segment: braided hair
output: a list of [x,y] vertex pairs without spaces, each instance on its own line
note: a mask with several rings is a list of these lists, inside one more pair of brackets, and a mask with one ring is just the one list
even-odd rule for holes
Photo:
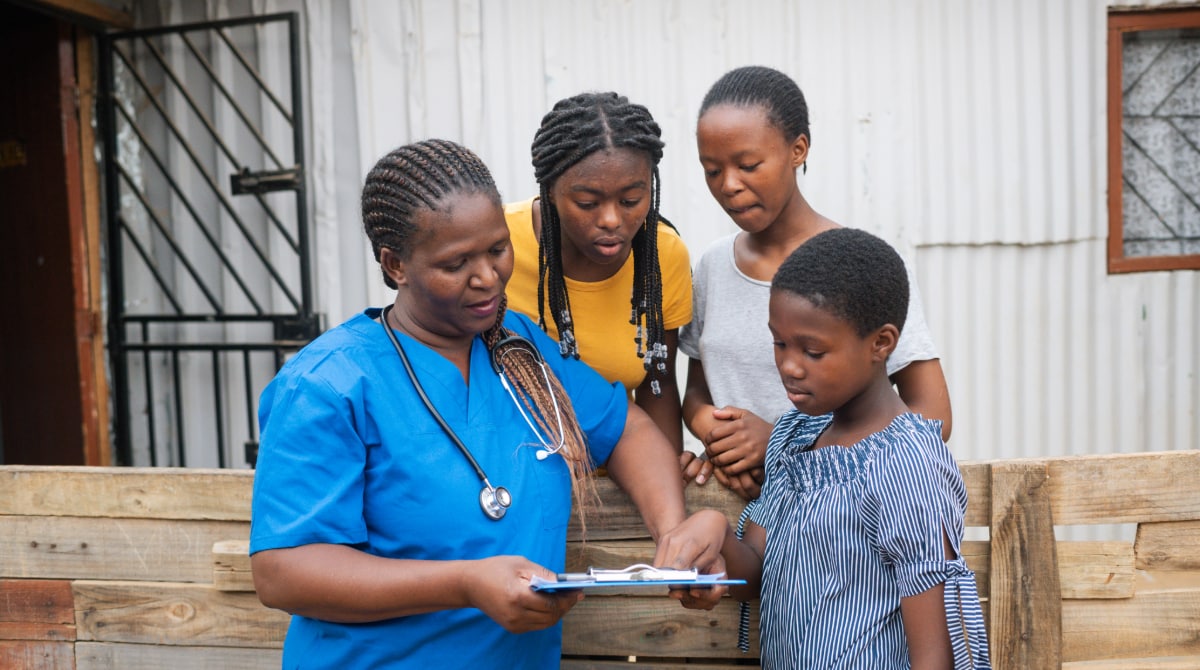
[[[760,107],[766,112],[769,123],[783,133],[789,144],[801,135],[807,136],[811,145],[807,104],[804,95],[794,80],[782,72],[766,66],[744,66],[729,71],[713,84],[703,99],[698,116],[702,117],[710,108],[723,104],[738,107]],[[806,173],[806,162],[803,169]]]
[[662,278],[657,246],[657,223],[664,220],[659,213],[661,187],[658,166],[664,152],[660,128],[647,109],[614,92],[586,92],[561,100],[544,116],[532,144],[532,162],[540,193],[541,230],[539,244],[538,314],[540,327],[546,329],[545,309],[547,300],[560,339],[560,353],[564,356],[579,357],[563,270],[561,250],[561,221],[550,195],[556,180],[570,168],[596,152],[613,148],[627,148],[646,153],[651,166],[651,202],[646,220],[634,237],[632,247],[634,260],[630,323],[637,328],[635,339],[636,351],[651,378],[651,387],[656,396],[661,394],[659,380],[667,373],[662,306]]
[[[431,139],[400,147],[380,159],[367,175],[362,195],[363,226],[378,262],[382,248],[390,249],[402,258],[410,258],[415,238],[423,232],[417,221],[417,213],[424,211],[442,211],[456,195],[483,194],[499,207],[501,198],[491,173],[479,157],[465,147],[447,140]],[[533,416],[542,433],[554,444],[563,443],[560,453],[569,465],[573,492],[582,520],[598,499],[591,473],[594,466],[570,399],[553,371],[546,368],[528,340],[513,337],[513,333],[503,326],[507,303],[502,296],[495,322],[481,336],[495,360],[501,361],[506,374],[529,415]],[[389,288],[398,288],[385,271],[384,280]]]

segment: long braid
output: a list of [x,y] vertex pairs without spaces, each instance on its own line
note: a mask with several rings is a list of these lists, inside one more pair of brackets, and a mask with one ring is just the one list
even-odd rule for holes
[[546,330],[545,310],[547,302],[558,333],[562,356],[579,356],[561,258],[561,219],[549,196],[555,182],[565,171],[597,151],[613,148],[629,148],[647,153],[652,170],[651,205],[645,221],[632,242],[634,269],[630,323],[636,327],[635,350],[652,380],[652,390],[659,395],[659,380],[666,375],[666,351],[662,310],[662,279],[657,246],[661,184],[658,167],[663,151],[660,128],[647,109],[614,92],[587,92],[560,101],[543,118],[532,145],[532,162],[539,187],[542,228],[539,240],[539,270],[538,295],[539,325]]
[[[399,147],[380,159],[367,176],[362,195],[363,223],[377,262],[385,246],[405,258],[411,253],[411,242],[421,231],[415,217],[421,210],[438,211],[447,206],[456,195],[483,193],[499,206],[501,199],[493,178],[485,164],[469,149],[450,141],[433,139]],[[556,375],[548,367],[543,377],[542,367],[525,344],[506,345],[498,352],[491,349],[512,333],[502,326],[507,304],[502,296],[495,323],[482,336],[490,352],[503,359],[506,374],[529,414],[533,416],[541,431],[556,444],[562,438],[564,445],[560,452],[569,465],[573,495],[578,504],[581,519],[597,504],[598,496],[590,474],[594,466],[571,402]],[[398,288],[384,271],[384,281],[392,289]],[[558,415],[563,421],[559,431]]]
[[567,463],[571,477],[573,494],[581,523],[581,528],[586,536],[586,517],[600,503],[592,473],[595,466],[587,449],[586,439],[581,430],[570,399],[557,376],[537,358],[527,341],[521,340],[501,342],[513,334],[501,324],[507,308],[507,298],[502,296],[496,323],[483,334],[483,339],[494,359],[501,362],[517,396],[542,433],[551,444],[564,443],[559,453]]

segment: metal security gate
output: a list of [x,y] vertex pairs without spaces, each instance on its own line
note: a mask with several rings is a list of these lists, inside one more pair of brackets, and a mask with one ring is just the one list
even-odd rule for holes
[[109,34],[101,41],[101,100],[98,111],[105,148],[109,341],[114,405],[114,443],[117,462],[124,465],[227,467],[253,465],[257,449],[257,395],[288,355],[321,332],[320,317],[313,312],[306,200],[298,14],[286,13]]

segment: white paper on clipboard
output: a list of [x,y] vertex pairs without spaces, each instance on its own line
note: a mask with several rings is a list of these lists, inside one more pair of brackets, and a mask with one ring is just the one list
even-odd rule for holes
[[591,568],[585,573],[560,573],[552,580],[536,576],[531,579],[531,588],[536,591],[553,592],[572,590],[589,590],[601,588],[624,588],[672,586],[703,587],[722,585],[744,585],[746,580],[725,578],[725,573],[702,574],[695,570],[675,570],[658,568],[645,564],[636,564],[626,568],[613,570]]

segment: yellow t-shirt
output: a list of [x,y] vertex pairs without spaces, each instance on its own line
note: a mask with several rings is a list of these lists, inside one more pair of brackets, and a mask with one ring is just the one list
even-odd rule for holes
[[[645,376],[642,358],[637,357],[635,340],[636,328],[630,323],[634,260],[632,253],[614,276],[598,282],[584,282],[565,278],[580,358],[610,382],[621,381],[629,394],[641,384]],[[515,257],[514,273],[507,287],[508,307],[537,320],[538,259],[539,243],[533,228],[533,207],[535,199],[505,205],[504,212],[510,231]],[[675,330],[689,322],[692,315],[692,290],[690,261],[685,244],[672,228],[660,222],[658,229],[658,249],[663,285],[663,321],[665,330]],[[551,315],[547,296],[545,309],[548,333],[557,340],[558,331]]]

